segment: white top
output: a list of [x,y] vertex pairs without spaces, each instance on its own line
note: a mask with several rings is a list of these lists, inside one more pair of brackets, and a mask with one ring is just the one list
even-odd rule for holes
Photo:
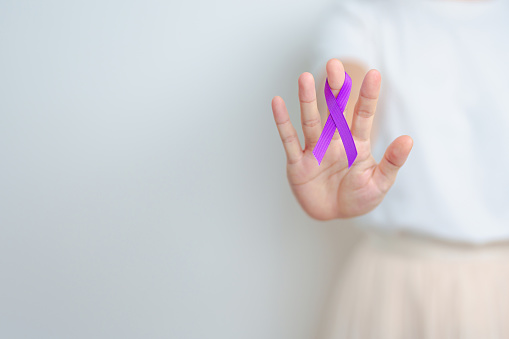
[[367,225],[388,230],[409,230],[426,235],[452,240],[479,243],[509,239],[509,19],[509,4],[503,0],[467,1],[441,0],[385,0],[347,0],[339,2],[325,13],[317,38],[316,52],[312,72],[317,76],[323,73],[327,60],[334,57],[340,59],[355,58],[364,63],[368,69],[377,68],[382,74],[382,87],[375,120],[377,127],[377,138],[373,146],[374,159],[381,159],[386,147],[399,135],[408,134],[415,140],[413,150],[384,201],[375,210],[360,218]]

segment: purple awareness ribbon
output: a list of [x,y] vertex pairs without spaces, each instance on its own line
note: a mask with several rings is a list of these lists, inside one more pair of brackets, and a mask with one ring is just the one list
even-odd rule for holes
[[345,71],[345,81],[336,99],[330,87],[327,78],[324,91],[327,105],[330,113],[318,141],[313,150],[314,155],[320,165],[335,132],[336,128],[337,128],[345,149],[348,161],[348,167],[351,167],[357,156],[357,150],[350,130],[343,114],[351,91],[352,81],[348,74]]

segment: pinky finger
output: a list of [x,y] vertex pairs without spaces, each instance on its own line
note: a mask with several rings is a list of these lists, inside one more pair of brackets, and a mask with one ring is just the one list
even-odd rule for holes
[[284,102],[282,98],[277,96],[272,99],[272,107],[274,118],[276,124],[285,150],[287,158],[288,163],[291,164],[298,162],[302,157],[303,152],[298,137],[297,133],[290,120],[289,115]]

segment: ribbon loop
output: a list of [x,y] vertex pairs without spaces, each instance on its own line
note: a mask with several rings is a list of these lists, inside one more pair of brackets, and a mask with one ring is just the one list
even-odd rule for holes
[[335,130],[338,129],[339,134],[343,143],[346,153],[348,161],[348,167],[351,167],[357,156],[357,150],[349,127],[343,113],[346,107],[349,97],[351,91],[352,81],[348,74],[345,71],[345,81],[336,99],[330,87],[327,78],[326,80],[324,92],[328,108],[330,113],[318,141],[313,150],[314,155],[320,165],[334,134]]

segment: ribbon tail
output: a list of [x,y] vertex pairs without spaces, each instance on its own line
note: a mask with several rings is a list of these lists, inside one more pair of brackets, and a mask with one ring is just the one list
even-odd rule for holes
[[334,134],[336,129],[336,126],[330,114],[323,129],[318,141],[313,150],[313,154],[317,160],[319,165],[320,165],[327,150]]

